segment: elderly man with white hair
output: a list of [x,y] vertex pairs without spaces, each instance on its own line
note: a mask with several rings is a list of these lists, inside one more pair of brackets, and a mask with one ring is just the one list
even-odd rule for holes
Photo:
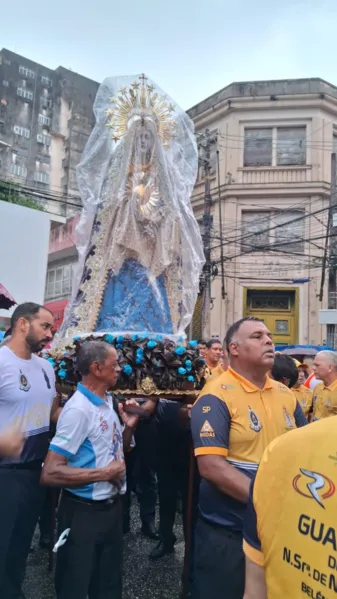
[[325,350],[318,353],[315,358],[313,366],[316,378],[323,382],[315,387],[313,401],[314,405],[313,420],[317,420],[332,416],[337,415],[337,352]]

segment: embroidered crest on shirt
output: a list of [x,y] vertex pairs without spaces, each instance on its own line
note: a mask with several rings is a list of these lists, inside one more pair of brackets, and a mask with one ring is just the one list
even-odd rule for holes
[[205,420],[205,421],[200,431],[200,436],[201,438],[205,437],[209,437],[214,438],[215,436],[214,430],[208,420]]
[[250,429],[256,432],[258,432],[262,429],[262,425],[256,413],[254,412],[250,406],[248,406],[248,414],[250,425]]
[[291,417],[291,416],[287,410],[286,407],[283,407],[283,410],[285,422],[285,428],[288,429],[293,429],[294,427],[294,423],[292,418]]
[[119,429],[115,421],[113,424],[113,435],[111,453],[112,451],[112,459],[115,460],[122,460],[124,459],[123,448],[123,439]]
[[101,415],[100,420],[100,424],[99,424],[101,432],[104,433],[104,432],[108,431],[109,427],[107,421]]
[[19,379],[20,385],[20,390],[27,392],[31,387],[31,386],[28,381],[27,377],[23,374],[21,370],[20,371],[20,375]]
[[42,367],[42,370],[46,384],[48,389],[51,389],[51,386],[49,378],[45,370]]

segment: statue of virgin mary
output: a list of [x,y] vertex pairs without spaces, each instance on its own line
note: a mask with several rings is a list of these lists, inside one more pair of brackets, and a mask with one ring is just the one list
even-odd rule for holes
[[99,333],[135,334],[181,336],[191,320],[199,286],[199,278],[204,261],[201,236],[191,207],[190,198],[197,174],[198,158],[193,124],[187,115],[152,82],[143,75],[130,78],[108,78],[100,85],[94,105],[96,124],[85,148],[81,162],[78,167],[78,181],[83,207],[77,230],[77,245],[79,253],[79,270],[64,321],[55,340],[56,344],[69,340],[75,335]]

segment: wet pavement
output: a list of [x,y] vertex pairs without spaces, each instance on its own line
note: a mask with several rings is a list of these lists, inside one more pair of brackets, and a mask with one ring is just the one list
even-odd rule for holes
[[[151,562],[148,558],[149,553],[156,543],[143,537],[140,531],[140,522],[135,499],[131,517],[131,532],[124,536],[124,586],[123,599],[179,599],[180,592],[184,550],[183,533],[181,516],[177,515],[175,530],[177,541],[174,554],[166,556],[155,562]],[[53,573],[48,572],[48,551],[38,548],[38,533],[33,543],[36,550],[30,554],[28,562],[24,588],[25,599],[55,599],[53,579]]]

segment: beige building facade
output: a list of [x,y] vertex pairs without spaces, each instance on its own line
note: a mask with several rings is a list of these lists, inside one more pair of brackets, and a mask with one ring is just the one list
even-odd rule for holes
[[[211,239],[213,269],[210,319],[200,331],[200,300],[195,316],[191,334],[223,337],[227,329],[235,320],[248,315],[261,317],[270,328],[277,344],[322,344],[327,338],[326,326],[318,323],[318,312],[328,306],[328,268],[323,289],[323,300],[319,301],[331,180],[331,153],[336,148],[337,122],[337,88],[321,79],[270,81],[232,84],[188,111],[202,140],[206,129],[216,133],[216,141],[211,150],[212,172],[211,184],[213,221]],[[201,222],[203,212],[204,188],[202,168],[194,193],[193,204],[197,220]],[[219,210],[220,203],[222,224],[220,228]],[[226,295],[222,297],[223,283]]]

